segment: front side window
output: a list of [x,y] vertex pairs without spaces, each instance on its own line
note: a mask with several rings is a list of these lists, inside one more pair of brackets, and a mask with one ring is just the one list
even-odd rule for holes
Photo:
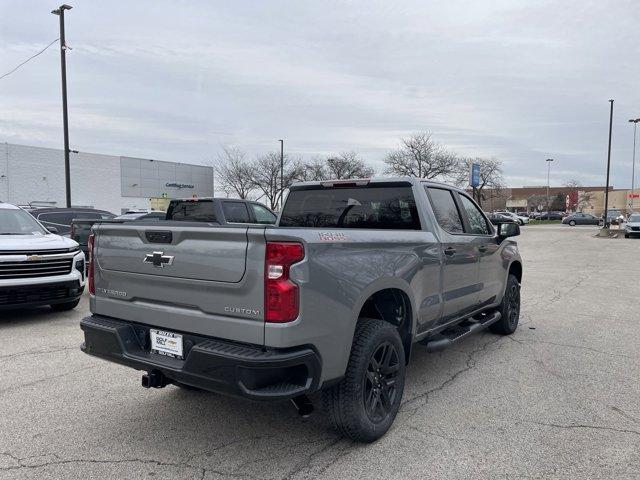
[[424,187],[427,189],[438,224],[447,232],[459,234],[464,232],[462,220],[451,191],[449,190],[437,188],[430,188]]
[[470,199],[464,195],[459,195],[464,209],[466,212],[469,223],[470,231],[468,233],[479,235],[489,235],[490,233],[487,223],[482,213]]
[[34,218],[34,217],[25,211],[20,209],[0,209],[0,235],[32,235],[45,234],[47,233],[42,227]]
[[233,202],[225,201],[222,205],[224,214],[227,222],[234,223],[250,223],[249,213],[247,209],[246,204],[242,202]]

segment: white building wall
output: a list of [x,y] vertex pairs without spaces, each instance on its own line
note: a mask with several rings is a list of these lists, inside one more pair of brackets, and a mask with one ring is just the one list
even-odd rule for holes
[[[63,150],[10,144],[0,144],[0,200],[24,205],[34,202],[53,202],[52,206],[65,207],[64,157]],[[71,197],[73,206],[88,206],[116,213],[130,209],[149,209],[149,197],[122,197],[121,166],[121,156],[115,156],[80,152],[70,154],[71,174]],[[175,191],[168,194],[179,196],[191,196],[189,191]]]

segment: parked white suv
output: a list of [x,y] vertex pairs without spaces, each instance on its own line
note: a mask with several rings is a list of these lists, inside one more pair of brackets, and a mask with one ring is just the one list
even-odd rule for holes
[[85,258],[77,242],[51,232],[41,225],[32,215],[17,206],[0,202],[0,309],[17,308],[46,305],[50,305],[53,310],[61,311],[73,309],[77,306],[85,285]]

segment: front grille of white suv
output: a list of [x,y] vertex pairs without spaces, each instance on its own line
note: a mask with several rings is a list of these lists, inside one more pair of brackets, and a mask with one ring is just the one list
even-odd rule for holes
[[40,259],[3,261],[2,257],[0,257],[0,280],[55,276],[67,274],[71,272],[73,264],[73,257],[62,258],[56,257],[48,259],[42,256],[38,258]]

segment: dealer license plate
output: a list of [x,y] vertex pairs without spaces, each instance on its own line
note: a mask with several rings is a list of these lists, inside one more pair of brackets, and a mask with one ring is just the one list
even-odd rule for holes
[[151,347],[151,352],[158,354],[183,359],[183,340],[182,335],[176,333],[158,330],[154,329],[150,329]]

